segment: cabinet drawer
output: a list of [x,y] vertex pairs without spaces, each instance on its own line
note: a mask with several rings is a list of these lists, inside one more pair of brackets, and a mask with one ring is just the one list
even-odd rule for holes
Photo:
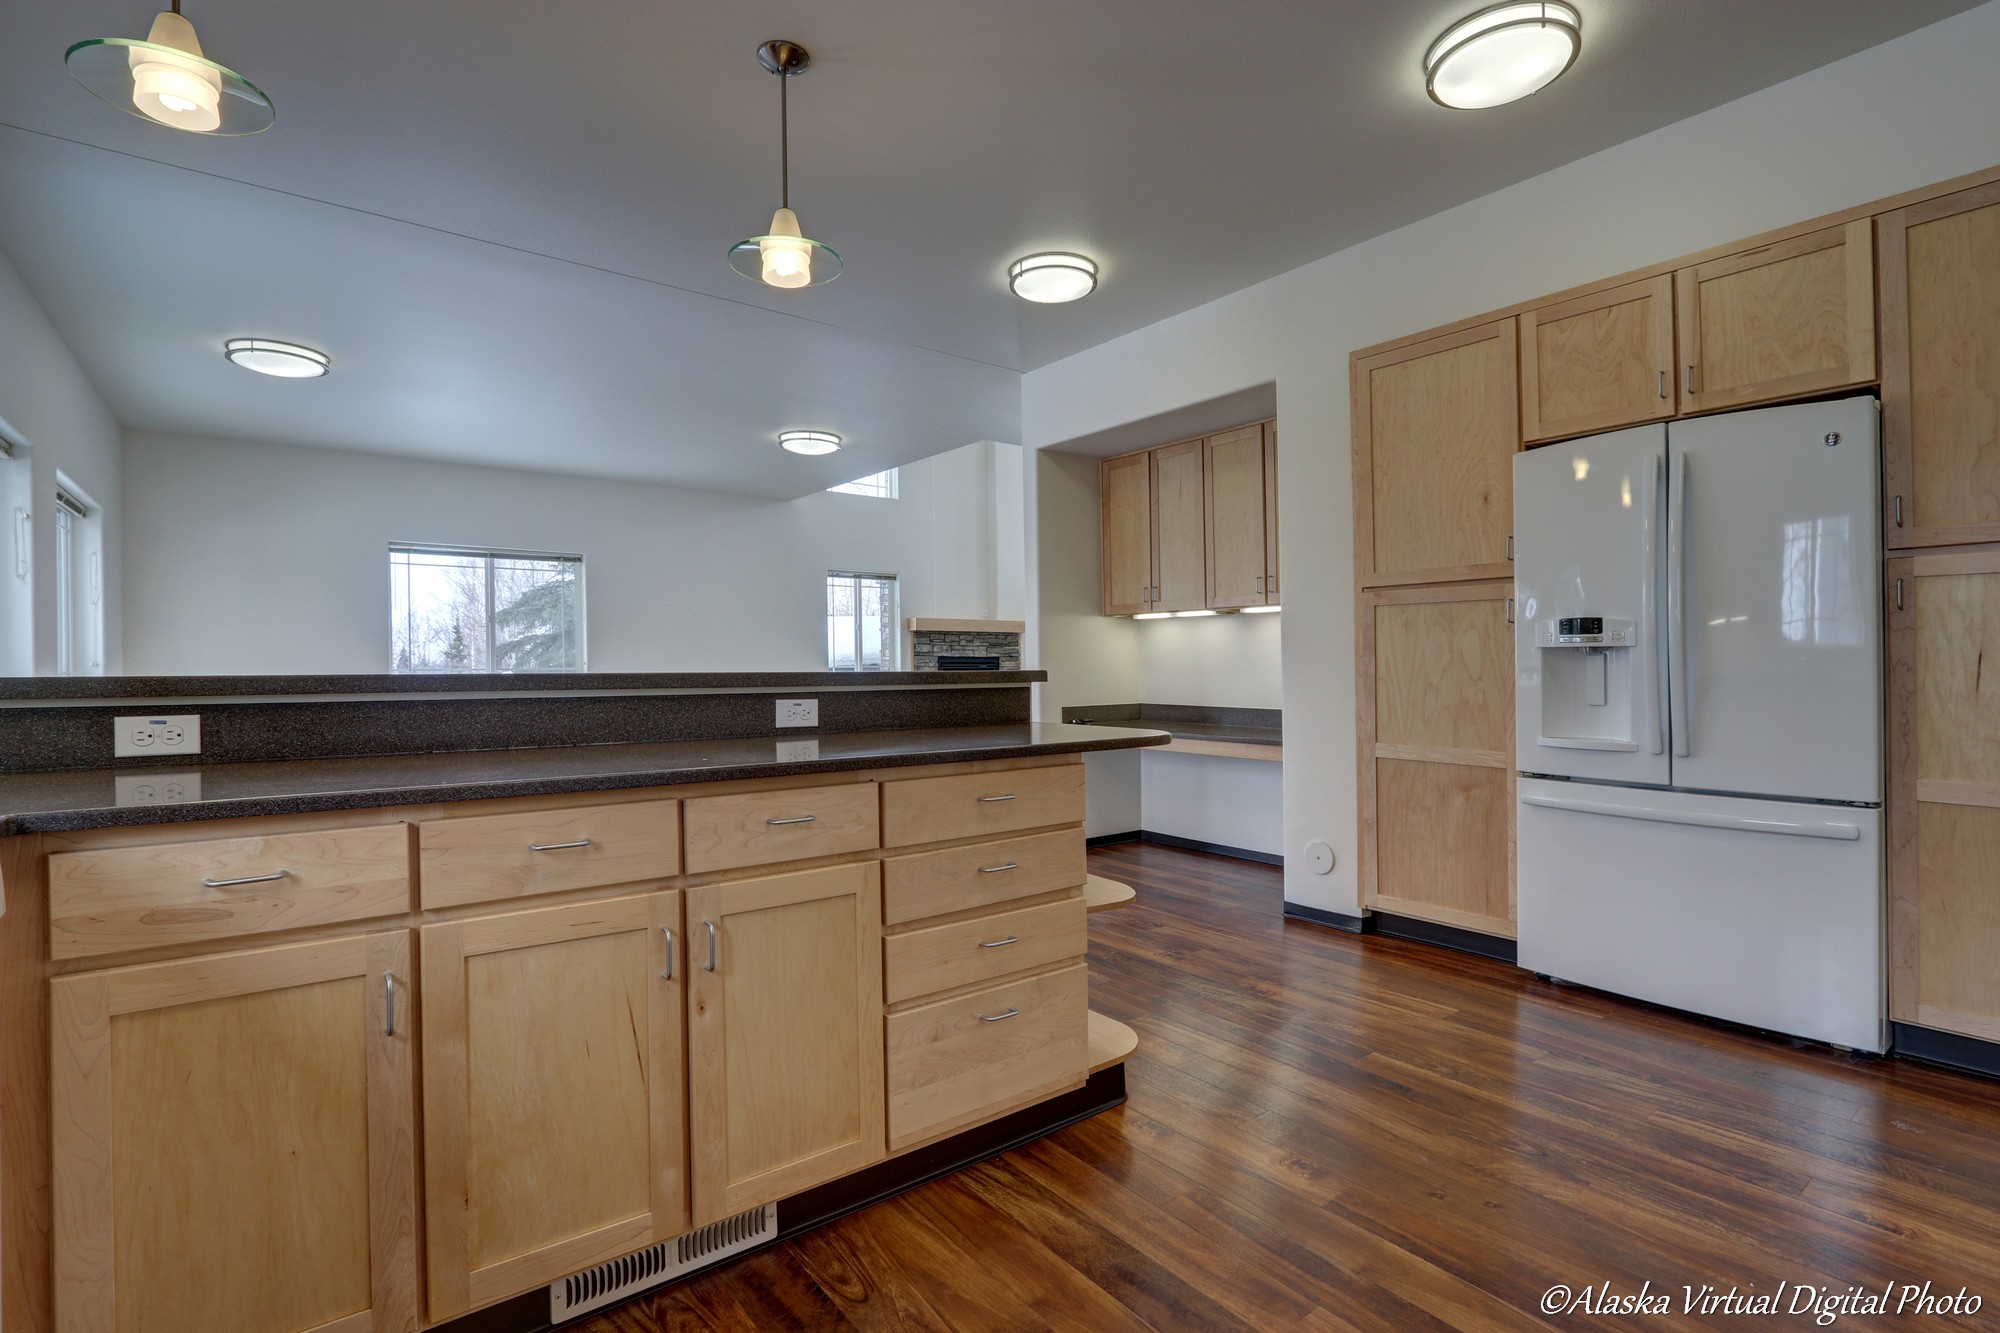
[[1087,970],[1081,963],[1055,972],[997,986],[888,1017],[886,1023],[889,1148],[893,1152],[965,1127],[998,1113],[1083,1084],[1088,1066]]
[[1085,771],[1080,762],[1045,767],[888,782],[883,784],[883,845],[894,847],[982,836],[1083,821],[1085,809]]
[[879,845],[878,794],[874,783],[856,783],[690,799],[686,803],[686,865],[689,874],[746,866],[770,864],[872,849]]
[[1081,885],[1086,877],[1086,852],[1084,832],[1078,828],[887,859],[884,864],[884,921],[891,926]]
[[411,906],[407,825],[395,824],[206,841],[56,853],[49,857],[51,957],[58,960],[142,948],[188,943],[408,912]]
[[655,800],[426,821],[419,826],[422,906],[429,909],[667,877],[680,873],[678,802]]
[[1081,957],[1086,951],[1086,907],[1079,897],[884,937],[885,999],[891,1004],[971,984],[1072,957]]

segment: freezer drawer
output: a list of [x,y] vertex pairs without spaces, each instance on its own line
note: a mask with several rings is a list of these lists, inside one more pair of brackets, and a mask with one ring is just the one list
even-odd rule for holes
[[1538,973],[1683,1010],[1870,1052],[1886,1048],[1882,811],[1523,778],[1518,786],[1518,869],[1519,963]]

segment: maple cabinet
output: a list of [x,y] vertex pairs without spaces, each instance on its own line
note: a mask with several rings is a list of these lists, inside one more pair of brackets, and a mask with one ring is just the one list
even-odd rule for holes
[[1270,423],[1250,425],[1208,437],[1203,441],[1206,500],[1205,524],[1207,579],[1205,605],[1211,609],[1234,609],[1278,603],[1276,578],[1275,445]]
[[214,1333],[397,1333],[416,1328],[416,1198],[409,932],[396,930],[62,976],[50,982],[54,1325],[68,1333]]
[[1277,604],[1276,434],[1274,422],[1260,422],[1103,461],[1100,467],[1102,613],[1121,616],[1207,609],[1226,610]]
[[1510,318],[1354,359],[1352,370],[1356,572],[1360,586],[1509,576],[1508,541],[1511,530],[1511,469],[1519,438],[1516,320]]
[[1511,583],[1486,581],[1372,590],[1362,594],[1359,625],[1362,670],[1358,701],[1361,814],[1361,880],[1365,907],[1496,935],[1513,936],[1513,653]]
[[1201,609],[1205,605],[1206,589],[1204,448],[1200,439],[1151,450],[1154,580],[1153,611],[1166,612]]
[[1105,615],[1133,615],[1150,610],[1153,596],[1151,457],[1147,452],[1104,460],[1099,468],[1102,608]]
[[1706,412],[1801,397],[1873,381],[1876,377],[1873,222],[1865,218],[1680,269],[1675,276],[1682,411]]
[[1903,548],[2000,541],[2000,181],[1895,210],[1881,219],[1882,357],[1886,544]]
[[447,1318],[681,1233],[688,1228],[682,1022],[686,956],[679,892],[664,892],[490,915],[426,926],[421,930],[425,1173],[429,1310],[433,1320]]
[[1890,780],[1891,1016],[1898,1021],[2000,1042],[2000,671],[2000,547],[1969,551],[1927,553],[1891,561],[1887,570],[1890,605]]
[[1521,434],[1526,443],[1588,434],[1671,416],[1675,413],[1673,284],[1671,274],[1618,286],[1524,312],[1519,319]]

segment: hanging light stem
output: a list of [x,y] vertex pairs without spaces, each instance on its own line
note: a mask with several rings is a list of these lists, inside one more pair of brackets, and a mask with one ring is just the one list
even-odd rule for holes
[[171,12],[177,15],[181,14],[181,0],[171,0]]
[[788,100],[789,70],[781,66],[778,72],[781,90],[781,206],[789,208],[788,113]]

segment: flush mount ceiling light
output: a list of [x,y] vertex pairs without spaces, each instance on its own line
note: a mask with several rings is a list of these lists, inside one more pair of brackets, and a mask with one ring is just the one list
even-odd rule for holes
[[840,449],[842,441],[840,436],[830,432],[810,430],[791,430],[781,432],[778,438],[782,448],[793,453],[810,456],[830,454]]
[[1580,50],[1580,16],[1571,5],[1550,0],[1517,0],[1485,8],[1451,27],[1427,52],[1424,62],[1427,92],[1441,106],[1458,109],[1485,109],[1533,95],[1570,69]]
[[223,345],[226,358],[238,366],[266,375],[284,378],[308,378],[324,376],[329,373],[330,359],[325,353],[302,345],[265,339],[240,338],[230,340]]
[[1028,301],[1039,303],[1063,303],[1077,300],[1091,293],[1097,284],[1098,265],[1083,255],[1061,252],[1045,252],[1027,256],[1014,262],[1008,270],[1008,282],[1014,294]]
[[87,39],[70,46],[64,58],[71,75],[96,97],[120,109],[176,130],[207,135],[239,136],[257,133],[271,126],[276,114],[270,99],[247,79],[205,57],[193,25],[180,15],[180,0],[172,0],[172,8],[157,14],[146,40],[118,37]]
[[771,40],[758,47],[757,57],[764,69],[778,77],[781,95],[781,205],[773,215],[768,234],[750,237],[733,245],[729,253],[730,264],[738,273],[771,286],[788,289],[825,284],[841,274],[841,257],[829,246],[801,234],[797,218],[789,206],[788,87],[790,79],[803,73],[811,64],[808,50],[788,40]]

